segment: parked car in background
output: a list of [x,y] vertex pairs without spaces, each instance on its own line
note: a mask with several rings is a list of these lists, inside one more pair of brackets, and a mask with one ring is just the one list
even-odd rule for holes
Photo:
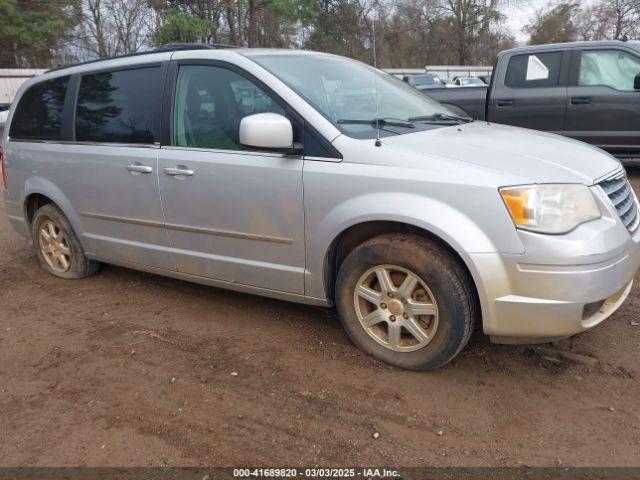
[[[337,56],[306,51],[247,49],[217,49],[185,45],[53,70],[26,83],[17,94],[2,141],[2,184],[5,210],[14,229],[33,241],[41,268],[58,278],[79,279],[96,273],[105,262],[190,281],[314,305],[335,306],[349,338],[365,352],[391,364],[410,369],[433,369],[453,359],[466,344],[478,322],[494,341],[514,343],[545,341],[586,331],[609,317],[625,301],[640,263],[640,222],[637,200],[619,162],[606,153],[562,137],[484,122],[469,122],[398,79],[362,63]],[[226,304],[212,310],[212,322],[225,315]],[[295,338],[282,348],[297,348]]]
[[416,88],[420,90],[423,90],[435,88],[443,88],[444,84],[438,75],[432,74],[426,74],[422,75],[407,75],[403,77],[403,81]]
[[480,75],[476,78],[479,78],[485,85],[489,85],[491,80],[491,75]]
[[490,89],[429,90],[428,95],[442,103],[457,114],[494,122],[556,133],[589,143],[606,150],[625,163],[640,163],[640,41],[594,41],[520,47],[502,52],[498,55],[493,71],[494,79]]
[[485,87],[486,85],[481,79],[474,77],[454,77],[453,81],[453,85],[457,87]]

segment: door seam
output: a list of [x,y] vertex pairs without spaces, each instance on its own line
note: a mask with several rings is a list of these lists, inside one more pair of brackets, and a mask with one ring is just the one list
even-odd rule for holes
[[158,192],[160,201],[160,205],[163,219],[163,230],[165,235],[167,239],[167,243],[169,247],[169,251],[173,264],[175,272],[179,271],[177,262],[174,254],[175,248],[171,240],[171,238],[166,227],[167,222],[165,212],[163,199],[162,195],[162,191],[160,187],[160,175],[159,168],[160,152],[162,151],[162,147],[160,147],[156,156],[156,179]]

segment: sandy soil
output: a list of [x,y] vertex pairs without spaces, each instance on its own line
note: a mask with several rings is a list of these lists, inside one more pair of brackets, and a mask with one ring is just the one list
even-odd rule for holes
[[[200,465],[217,466],[270,465],[399,465],[406,466],[555,465],[640,466],[640,347],[640,304],[640,281],[623,307],[608,321],[585,334],[557,343],[550,348],[584,355],[576,359],[533,347],[493,345],[478,335],[453,363],[431,374],[400,371],[365,356],[349,343],[333,311],[234,293],[108,266],[95,277],[79,281],[59,280],[40,271],[31,244],[11,231],[0,205],[0,465],[67,465],[118,466]],[[640,189],[640,173],[634,173],[635,186]]]

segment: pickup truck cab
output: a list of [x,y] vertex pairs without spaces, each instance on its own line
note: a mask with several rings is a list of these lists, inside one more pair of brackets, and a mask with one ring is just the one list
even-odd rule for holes
[[467,88],[431,90],[427,94],[458,114],[498,123],[518,126],[565,135],[598,146],[613,154],[623,162],[634,163],[640,161],[640,52],[640,41],[593,41],[520,47],[501,52],[497,57],[490,85],[485,88]]

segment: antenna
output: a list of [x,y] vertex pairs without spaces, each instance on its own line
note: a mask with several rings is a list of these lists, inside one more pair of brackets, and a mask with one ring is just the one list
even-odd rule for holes
[[378,92],[377,79],[378,75],[377,70],[376,38],[375,27],[375,20],[376,10],[374,5],[374,13],[372,25],[373,40],[372,41],[373,50],[374,82],[374,90],[376,113],[375,124],[376,130],[376,134],[375,147],[381,147],[382,143],[380,138],[379,119],[379,109]]

